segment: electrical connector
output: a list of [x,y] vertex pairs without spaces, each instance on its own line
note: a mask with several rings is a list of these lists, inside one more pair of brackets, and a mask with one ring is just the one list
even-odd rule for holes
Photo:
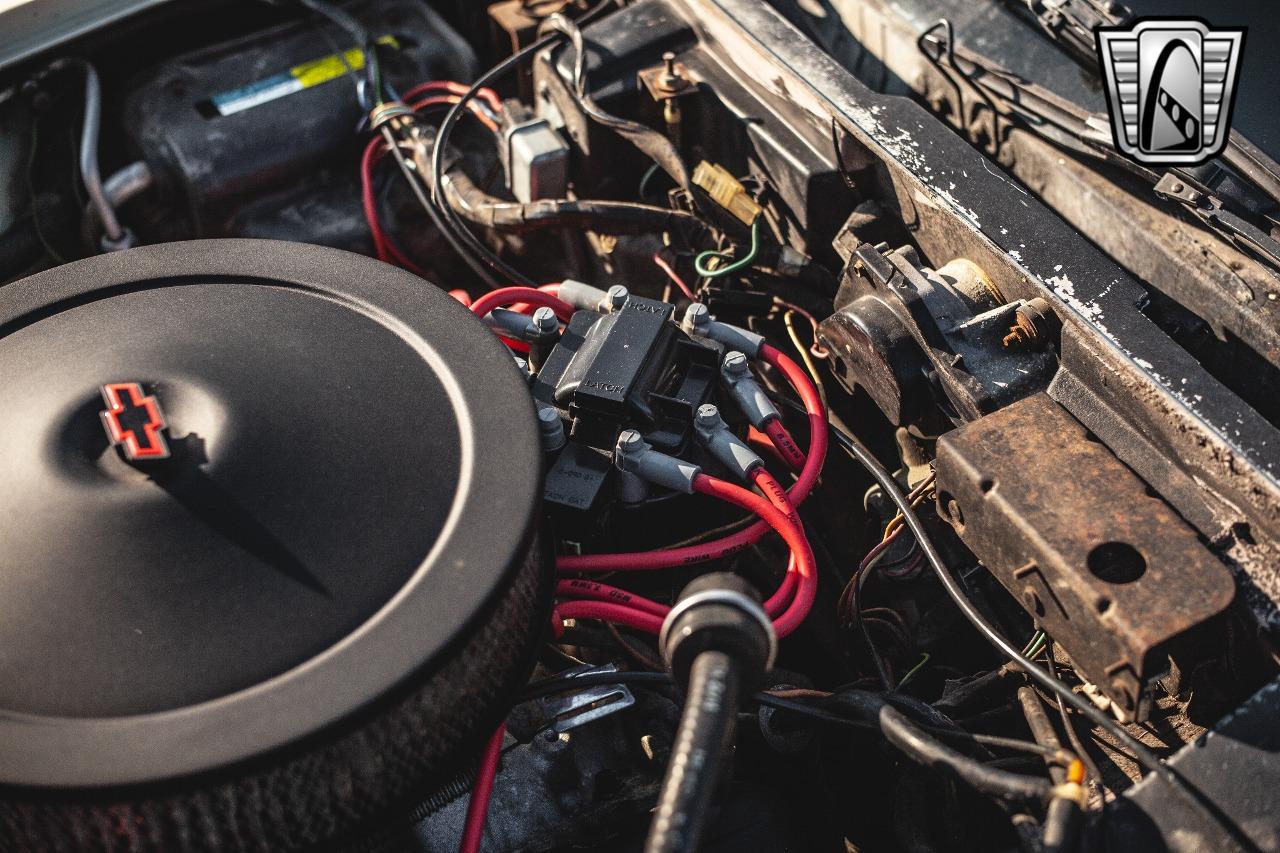
[[696,434],[703,447],[720,463],[744,481],[749,481],[752,473],[764,464],[762,458],[729,429],[716,406],[712,404],[703,404],[697,411],[694,424]]
[[721,344],[727,351],[739,351],[745,353],[752,358],[758,358],[765,339],[760,335],[733,325],[720,322],[714,319],[704,303],[693,303],[687,308],[681,323],[683,330],[692,335],[703,337]]
[[747,356],[741,352],[730,352],[724,358],[721,368],[722,377],[736,404],[750,423],[759,430],[763,430],[770,421],[780,418],[781,414],[751,373]]
[[693,482],[695,477],[701,473],[700,466],[654,450],[636,430],[625,430],[620,434],[615,447],[615,464],[622,472],[634,475],[649,483],[689,494],[694,493]]
[[743,185],[729,172],[720,166],[702,160],[696,167],[691,179],[693,184],[704,190],[713,201],[745,225],[750,226],[762,212],[762,208],[749,194]]

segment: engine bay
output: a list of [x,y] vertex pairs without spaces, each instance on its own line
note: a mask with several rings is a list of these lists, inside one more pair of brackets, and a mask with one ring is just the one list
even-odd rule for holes
[[[1061,21],[1000,2],[1001,55],[958,0],[689,0],[438,2],[416,0],[218,0],[105,4],[79,18],[38,15],[34,0],[0,16],[0,363],[10,380],[0,593],[0,849],[20,851],[902,851],[1280,850],[1280,409],[1280,166],[1241,136],[1222,157],[1188,169],[1126,165],[1082,108],[1017,63],[1019,41],[1086,78]],[[1120,26],[1133,12],[1089,0],[1098,26]]]

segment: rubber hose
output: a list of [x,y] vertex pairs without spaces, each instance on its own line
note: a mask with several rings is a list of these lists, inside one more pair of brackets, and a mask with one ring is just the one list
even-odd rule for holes
[[645,853],[691,853],[697,849],[705,824],[710,802],[720,775],[724,758],[733,740],[741,687],[737,664],[730,656],[718,651],[704,651],[692,663],[686,701],[645,847]]

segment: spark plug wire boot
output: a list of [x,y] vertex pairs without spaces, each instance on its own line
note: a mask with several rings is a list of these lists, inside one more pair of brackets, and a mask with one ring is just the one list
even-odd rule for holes
[[620,434],[615,447],[615,464],[622,472],[633,475],[648,483],[689,494],[694,493],[694,480],[701,472],[700,466],[657,451],[635,430],[625,430]]
[[694,423],[695,433],[700,443],[719,463],[732,472],[742,481],[749,482],[754,471],[763,466],[763,459],[743,441],[731,431],[715,405],[707,403],[699,407],[696,414]]
[[758,358],[765,339],[760,335],[742,328],[715,320],[705,304],[695,302],[686,309],[681,325],[688,334],[703,337],[721,344],[726,350],[743,352],[752,358]]
[[769,422],[780,418],[780,412],[751,373],[747,355],[740,351],[726,353],[721,366],[721,376],[735,403],[752,426],[763,431]]
[[559,339],[560,329],[559,321],[553,309],[545,306],[536,309],[528,319],[524,337],[530,342],[529,360],[536,369],[540,369]]
[[559,414],[554,408],[538,404],[537,409],[541,444],[544,452],[549,454],[554,453],[564,447],[567,442],[567,438],[562,419]]

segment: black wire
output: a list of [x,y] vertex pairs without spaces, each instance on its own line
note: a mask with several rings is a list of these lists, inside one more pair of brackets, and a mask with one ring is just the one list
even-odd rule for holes
[[[1101,771],[1089,753],[1075,728],[1074,722],[1060,696],[1055,694],[1054,698],[1070,744],[1084,764],[1089,774],[1089,783],[1101,800],[1103,784]],[[1045,650],[1046,665],[1050,674],[1057,679],[1057,674],[1054,662],[1054,642],[1050,640]]]
[[1171,787],[1202,819],[1222,827],[1235,850],[1253,850],[1257,849],[1227,817],[1198,790],[1113,719],[1028,659],[990,624],[968,599],[948,570],[922,523],[891,474],[869,451],[850,435],[830,425],[832,438],[868,471],[897,506],[942,585],[955,604],[978,631],[1037,683],[1051,691],[1097,726],[1105,730],[1130,751],[1136,761]]
[[[538,39],[501,62],[479,77],[447,114],[437,134],[431,161],[431,180],[432,200],[440,209],[443,219],[449,226],[445,233],[451,244],[456,246],[455,241],[467,245],[478,260],[512,283],[536,287],[535,282],[504,262],[475,236],[449,204],[444,191],[445,153],[452,130],[467,110],[467,104],[474,99],[479,91],[518,65],[527,57],[564,38],[563,34],[557,32]],[[580,19],[580,23],[585,24],[597,17],[613,5],[614,0],[603,0]],[[494,281],[490,275],[485,275],[485,281]]]
[[488,269],[472,255],[456,240],[443,217],[444,211],[435,204],[424,189],[416,173],[399,147],[396,137],[388,125],[383,125],[380,131],[392,155],[420,205],[431,219],[435,227],[446,239],[462,260],[492,289],[502,286],[490,274]]
[[[371,37],[366,27],[357,19],[343,9],[322,0],[299,0],[299,4],[324,17],[347,33],[355,42],[363,54],[366,74],[366,90],[357,93],[362,107],[366,112],[383,99],[379,88],[380,72],[378,56]],[[339,57],[345,59],[340,51]]]
[[[598,686],[619,684],[674,689],[672,676],[665,672],[622,671],[589,673],[578,675],[558,675],[530,683],[520,695],[517,701],[522,703],[558,693]],[[999,736],[973,733],[958,729],[944,728],[917,721],[915,725],[934,736],[1054,758],[1063,756],[1064,751],[1048,749],[1037,743]],[[879,726],[873,723],[840,715],[809,704],[760,691],[753,694],[753,700],[758,704],[798,714],[814,720],[848,728],[854,728],[866,731],[879,731]]]

